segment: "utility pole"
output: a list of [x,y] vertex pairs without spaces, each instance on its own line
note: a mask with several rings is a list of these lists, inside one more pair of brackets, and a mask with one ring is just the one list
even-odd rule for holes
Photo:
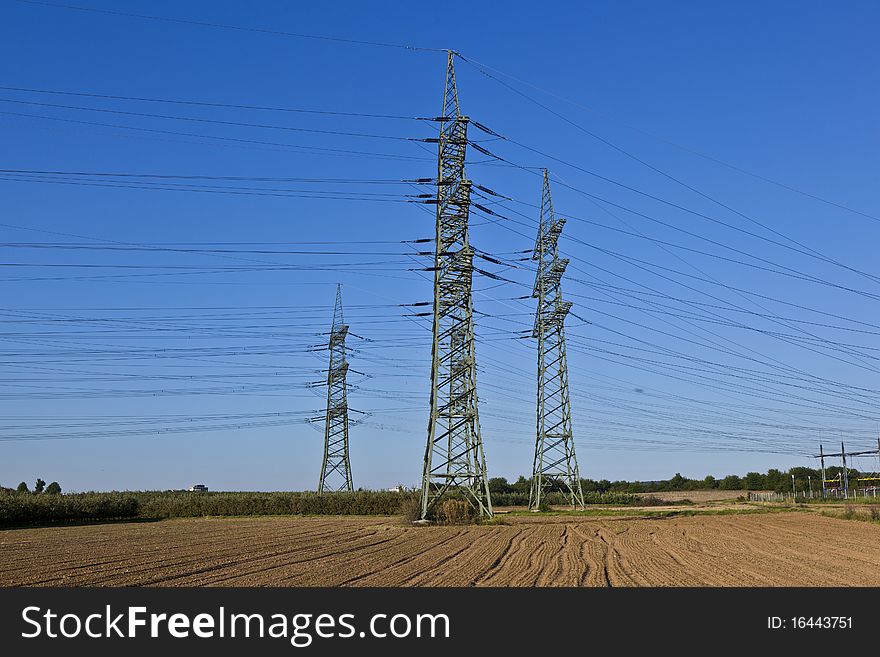
[[448,51],[438,149],[438,165],[436,211],[436,237],[434,267],[433,328],[430,409],[423,473],[421,501],[421,519],[426,520],[438,502],[448,493],[458,492],[474,507],[480,516],[493,516],[478,411],[472,285],[474,252],[469,243],[469,216],[471,185],[465,174],[468,118],[460,113],[454,69],[454,52]]
[[795,475],[793,474],[791,475],[792,487],[792,499],[795,499],[796,495],[795,484]]
[[825,466],[824,453],[822,444],[820,444],[820,457],[821,471],[822,483],[821,481],[822,489],[822,498],[825,499],[826,497],[826,473]]
[[317,493],[348,491],[353,491],[349,451],[349,427],[346,378],[348,367],[345,342],[349,327],[344,322],[341,289],[341,285],[337,285],[336,301],[329,341],[329,349],[330,355],[327,382],[327,403],[325,419],[325,436],[323,461]]
[[808,475],[808,484],[809,496],[811,500],[812,498],[812,492],[811,479],[811,475]]
[[848,472],[847,468],[845,447],[843,442],[841,442],[841,454],[843,467],[842,480],[843,491],[844,493],[844,498],[848,499]]
[[537,430],[530,495],[530,510],[538,510],[546,488],[558,481],[564,485],[570,504],[574,507],[584,508],[584,500],[573,441],[569,384],[564,331],[564,321],[573,304],[562,299],[561,279],[570,260],[559,258],[558,243],[565,221],[554,214],[550,191],[548,173],[545,169],[544,174],[539,226],[532,259],[537,261],[537,271],[533,293],[538,302],[532,335],[538,342]]

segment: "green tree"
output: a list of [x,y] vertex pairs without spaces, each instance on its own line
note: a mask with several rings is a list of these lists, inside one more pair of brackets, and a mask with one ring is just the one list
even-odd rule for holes
[[513,492],[529,494],[531,487],[531,479],[527,479],[521,475],[516,482],[511,485]]
[[45,492],[46,494],[55,495],[61,495],[62,490],[57,481],[53,481],[46,487]]
[[743,481],[739,476],[735,475],[728,475],[721,481],[720,488],[724,490],[741,490],[743,487]]
[[766,483],[768,488],[777,491],[785,491],[790,490],[790,477],[788,477],[778,469],[772,468],[768,470],[766,477]]
[[585,492],[598,492],[598,483],[591,479],[581,479],[582,490]]
[[488,484],[489,490],[491,495],[501,494],[505,494],[514,492],[514,488],[509,483],[505,477],[495,477],[488,480]]
[[45,490],[46,482],[40,478],[38,478],[35,483],[34,489],[34,493],[41,493]]
[[704,478],[703,484],[706,489],[713,489],[718,488],[718,483],[714,476],[708,475]]
[[670,490],[683,490],[688,480],[679,473],[677,473],[669,480]]
[[18,486],[16,490],[20,493],[26,493],[30,492],[28,486],[25,482],[21,482]]

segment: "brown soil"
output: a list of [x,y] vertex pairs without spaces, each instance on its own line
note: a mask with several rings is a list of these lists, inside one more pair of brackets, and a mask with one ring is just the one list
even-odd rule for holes
[[503,524],[462,527],[411,527],[395,519],[342,517],[311,518],[196,519],[11,530],[0,531],[0,585],[51,586],[95,585],[100,586],[370,586],[664,586],[687,585],[724,586],[828,586],[841,585],[880,586],[880,525],[827,517],[812,513],[782,513],[667,517],[509,516]]

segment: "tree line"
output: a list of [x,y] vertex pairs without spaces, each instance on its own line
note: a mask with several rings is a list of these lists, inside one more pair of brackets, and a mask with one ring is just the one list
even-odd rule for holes
[[[749,472],[742,476],[730,475],[719,478],[709,475],[701,479],[692,479],[677,473],[670,479],[643,481],[580,479],[584,493],[640,493],[701,490],[754,490],[788,492],[792,491],[792,474],[796,491],[821,490],[821,470],[805,467],[793,467],[786,471],[772,468],[765,473]],[[512,483],[503,477],[491,478],[488,483],[493,498],[498,495],[529,495],[532,479],[521,476]],[[875,476],[852,468],[847,468],[848,477],[852,487],[857,487],[859,478]],[[826,468],[826,480],[835,479],[842,473],[843,467],[834,466]],[[551,481],[548,489],[553,492],[561,492],[566,489],[561,481]]]
[[24,481],[20,482],[15,489],[7,488],[0,486],[0,492],[10,493],[15,492],[25,494],[31,493],[36,494],[61,495],[62,491],[60,484],[55,480],[47,485],[45,481],[41,478],[37,478],[32,491]]

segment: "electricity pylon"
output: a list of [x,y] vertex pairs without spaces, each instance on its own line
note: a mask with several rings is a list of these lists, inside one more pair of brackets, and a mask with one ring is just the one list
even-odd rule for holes
[[438,147],[438,168],[436,210],[436,247],[434,265],[433,329],[430,410],[421,495],[421,518],[426,519],[439,501],[450,492],[461,493],[482,516],[492,516],[485,458],[479,423],[478,410],[472,292],[473,260],[474,252],[469,243],[468,230],[471,184],[465,175],[468,117],[461,116],[455,80],[453,54],[450,50],[448,55]]
[[561,279],[570,260],[558,257],[558,241],[566,219],[555,217],[552,205],[548,174],[545,169],[538,233],[532,258],[537,262],[537,272],[533,293],[538,302],[533,332],[538,341],[537,430],[529,508],[537,511],[546,489],[555,483],[561,483],[572,506],[584,507],[584,501],[573,441],[568,375],[564,331],[564,321],[573,304],[562,299]]
[[349,327],[344,322],[341,291],[341,285],[337,285],[336,301],[329,341],[330,356],[327,383],[327,403],[325,419],[325,436],[323,462],[317,493],[347,491],[353,491],[349,452],[349,428],[346,378],[348,367],[345,342]]

